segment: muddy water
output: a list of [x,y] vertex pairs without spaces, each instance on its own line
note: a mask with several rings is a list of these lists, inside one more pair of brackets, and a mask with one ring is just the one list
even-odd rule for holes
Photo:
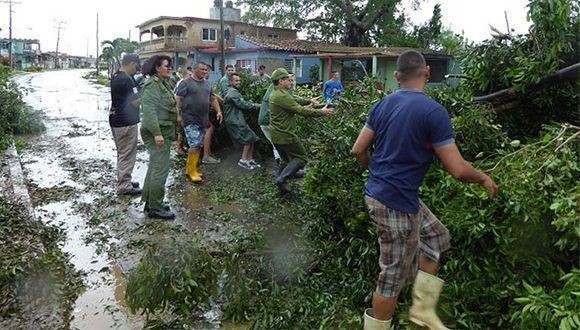
[[[45,115],[46,133],[28,139],[31,148],[20,153],[37,217],[46,222],[63,228],[66,236],[63,250],[72,254],[71,262],[86,274],[84,281],[86,288],[75,303],[71,327],[81,329],[137,329],[142,327],[142,319],[128,314],[123,304],[124,290],[121,276],[123,268],[118,259],[111,255],[111,247],[119,241],[107,222],[98,223],[93,219],[98,211],[89,207],[104,198],[115,198],[113,186],[114,179],[115,151],[108,124],[108,111],[110,96],[108,88],[90,84],[81,77],[85,71],[62,71],[27,75],[17,78],[17,82],[26,89],[25,102]],[[143,221],[143,214],[137,210],[140,206],[138,199],[126,199],[122,218],[129,223]],[[135,178],[142,182],[146,168],[145,163],[146,155],[140,150],[135,170]]]

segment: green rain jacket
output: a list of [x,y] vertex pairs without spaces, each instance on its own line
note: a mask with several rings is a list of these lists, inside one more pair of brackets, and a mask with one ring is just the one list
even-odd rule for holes
[[324,116],[324,113],[319,109],[308,109],[301,106],[291,94],[286,90],[280,87],[274,87],[269,99],[270,119],[269,124],[273,143],[278,144],[290,144],[300,142],[297,132],[295,115],[297,114],[307,117],[313,117]]
[[231,86],[229,80],[230,82],[230,78],[229,74],[225,74],[218,82],[217,87],[217,93],[220,97],[225,99],[225,97],[228,91]]
[[252,111],[259,110],[260,106],[251,102],[244,100],[240,92],[235,87],[230,87],[224,99],[224,102],[222,108],[224,116],[224,121],[227,129],[232,139],[245,143],[251,143],[257,141],[258,139],[257,135],[250,129],[245,119],[243,111],[248,110]]
[[150,131],[155,136],[162,135],[161,132],[160,126],[167,126],[176,125],[177,119],[177,109],[175,105],[175,98],[168,81],[154,75],[148,79],[143,88],[141,98],[142,121],[141,125],[143,129]]

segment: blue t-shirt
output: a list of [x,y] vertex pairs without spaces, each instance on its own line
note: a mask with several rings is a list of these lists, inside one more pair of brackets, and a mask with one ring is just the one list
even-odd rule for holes
[[407,213],[417,213],[419,209],[418,189],[422,182],[434,158],[434,149],[454,142],[454,135],[449,115],[444,107],[419,90],[402,89],[385,97],[373,107],[372,111],[366,123],[366,127],[374,132],[375,136],[374,145],[375,147],[369,168],[370,172],[365,191],[366,195],[379,201],[390,208]]
[[[323,87],[323,94],[325,101],[330,102],[332,101],[341,94],[344,90],[344,89],[340,81],[335,81],[330,80],[326,81]],[[336,88],[337,92],[335,93],[334,89],[335,90]]]

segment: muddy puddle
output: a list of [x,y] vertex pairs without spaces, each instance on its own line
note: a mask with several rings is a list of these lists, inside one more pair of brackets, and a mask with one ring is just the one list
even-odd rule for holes
[[[62,228],[66,236],[62,248],[71,255],[71,261],[76,269],[84,272],[85,291],[80,295],[75,304],[71,327],[78,329],[141,329],[145,322],[143,317],[132,315],[124,304],[124,275],[137,265],[146,248],[172,238],[196,234],[204,244],[228,240],[228,233],[247,231],[257,219],[248,214],[247,206],[234,200],[220,200],[206,193],[207,184],[195,186],[185,180],[181,171],[183,160],[172,157],[173,167],[167,183],[169,203],[176,214],[176,220],[171,222],[149,219],[143,213],[143,205],[139,199],[116,195],[114,187],[116,154],[108,123],[109,89],[90,83],[82,78],[85,70],[71,70],[24,75],[16,78],[16,82],[25,89],[24,102],[43,113],[47,131],[37,136],[24,137],[28,147],[20,151],[21,160],[37,218],[52,225]],[[199,328],[243,329],[247,327],[219,323],[220,311],[217,303],[204,314],[205,320],[199,323]],[[147,169],[148,156],[140,140],[133,180],[142,183]],[[206,168],[206,178],[218,180],[222,171],[235,167],[238,155],[233,155],[215,168]]]

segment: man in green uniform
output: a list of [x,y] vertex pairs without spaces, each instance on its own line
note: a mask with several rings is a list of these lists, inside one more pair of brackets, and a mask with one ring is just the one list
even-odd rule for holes
[[226,74],[223,75],[218,82],[217,86],[217,90],[216,94],[221,98],[225,98],[226,95],[228,91],[231,86],[230,82],[231,78],[231,75],[235,73],[235,68],[231,65],[227,65],[226,68]]
[[223,109],[225,125],[229,135],[235,141],[243,145],[243,149],[241,158],[238,163],[240,167],[251,170],[262,167],[253,159],[253,146],[259,139],[246,122],[243,111],[259,111],[260,105],[244,100],[239,90],[241,83],[241,78],[237,73],[232,73],[230,82],[231,86],[224,99]]
[[293,86],[288,72],[283,68],[278,68],[273,73],[271,77],[274,87],[269,99],[270,117],[270,128],[273,142],[280,155],[283,162],[288,164],[281,172],[276,180],[276,184],[281,194],[285,194],[291,191],[285,185],[286,180],[292,176],[306,165],[307,161],[307,154],[298,137],[295,116],[298,114],[306,117],[331,116],[333,110],[327,107],[320,109],[310,109],[302,106],[290,95],[289,91]]

